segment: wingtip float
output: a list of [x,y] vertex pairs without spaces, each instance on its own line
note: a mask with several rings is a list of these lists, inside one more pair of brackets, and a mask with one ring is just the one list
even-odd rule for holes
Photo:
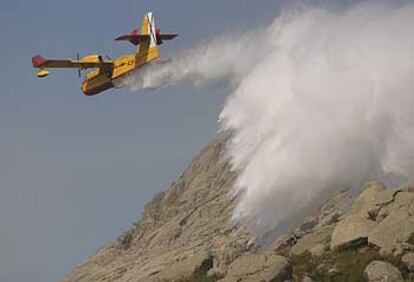
[[84,80],[81,85],[81,89],[84,94],[88,96],[96,95],[106,90],[114,87],[114,81],[118,80],[130,72],[158,59],[160,56],[158,48],[165,40],[172,40],[179,34],[162,34],[160,30],[156,28],[154,18],[152,12],[148,12],[144,16],[139,34],[138,29],[134,28],[130,34],[122,35],[114,39],[117,41],[128,41],[137,47],[135,54],[128,54],[122,55],[113,60],[104,60],[102,56],[97,54],[86,56],[75,60],[67,59],[62,60],[46,59],[39,55],[33,56],[32,61],[33,67],[38,69],[37,77],[42,78],[50,74],[48,68],[74,68],[80,71],[86,69],[93,69],[91,72],[87,73]]

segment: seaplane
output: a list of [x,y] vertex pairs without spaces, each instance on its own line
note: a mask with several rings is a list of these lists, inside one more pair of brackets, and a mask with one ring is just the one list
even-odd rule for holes
[[49,69],[54,68],[73,68],[78,70],[79,78],[81,75],[81,71],[89,69],[92,70],[86,74],[80,88],[83,93],[87,96],[93,96],[119,85],[117,82],[132,72],[137,70],[148,64],[155,62],[160,59],[160,53],[158,48],[164,41],[174,39],[179,34],[167,33],[161,33],[160,29],[156,28],[153,12],[149,12],[144,15],[142,22],[140,32],[136,27],[128,34],[121,35],[115,38],[116,41],[127,41],[136,46],[136,52],[132,54],[124,54],[112,60],[108,58],[103,58],[102,55],[96,54],[89,55],[82,58],[78,55],[77,59],[46,59],[39,55],[32,56],[32,64],[34,68],[38,69],[37,76],[41,78],[47,77],[50,73]]

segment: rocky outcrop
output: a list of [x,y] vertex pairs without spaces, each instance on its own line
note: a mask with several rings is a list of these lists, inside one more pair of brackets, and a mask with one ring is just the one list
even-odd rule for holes
[[65,277],[63,281],[91,282],[128,281],[168,282],[211,281],[229,282],[238,281],[362,281],[364,275],[370,282],[379,279],[395,279],[381,281],[402,281],[402,273],[408,280],[414,268],[413,248],[414,238],[414,188],[403,188],[387,189],[382,183],[374,181],[367,183],[355,202],[351,193],[345,190],[333,195],[316,211],[308,215],[303,222],[277,238],[268,236],[262,245],[251,242],[251,237],[242,229],[236,229],[230,220],[237,199],[229,193],[235,178],[227,162],[223,160],[226,138],[220,138],[207,146],[197,155],[188,168],[167,190],[158,194],[147,204],[142,218],[116,240],[103,247]]
[[280,236],[272,243],[270,248],[277,252],[291,247],[290,255],[296,256],[304,253],[309,252],[317,256],[325,252],[326,249],[329,249],[329,244],[331,240],[331,235],[334,227],[346,213],[350,208],[352,201],[352,196],[349,190],[345,190],[335,195],[325,203],[313,214],[307,217],[301,225],[290,233]]
[[212,271],[218,276],[225,275],[227,271],[228,266],[238,257],[247,252],[249,248],[248,240],[243,235],[242,237],[234,236],[230,237],[230,236],[226,238],[222,237],[221,238],[213,239],[213,250],[214,263]]
[[147,204],[142,219],[115,241],[103,247],[83,264],[74,269],[63,281],[144,281],[175,280],[191,276],[195,273],[213,268],[217,269],[219,273],[225,272],[228,265],[237,257],[247,251],[248,235],[239,230],[235,231],[231,223],[231,214],[236,201],[228,196],[235,175],[230,171],[228,163],[222,160],[225,144],[225,138],[221,138],[210,144],[197,155],[189,167],[169,189],[158,194],[151,202]]
[[224,279],[219,280],[219,282],[232,282],[236,281],[241,282],[255,282],[259,281],[264,282],[282,282],[291,279],[292,275],[292,268],[287,259],[281,256],[279,256],[270,251],[266,251],[258,254],[248,253],[236,259],[230,266],[227,274]]
[[301,238],[290,250],[290,256],[295,256],[302,255],[307,252],[311,253],[314,256],[318,256],[322,255],[327,247],[329,247],[329,243],[331,240],[333,230],[333,226],[327,226],[321,228],[314,232],[308,234]]
[[400,272],[397,268],[390,264],[382,261],[373,261],[365,268],[364,273],[364,275],[368,282],[403,282],[404,280]]
[[412,246],[409,242],[414,234],[414,209],[412,206],[414,203],[414,193],[408,191],[408,189],[386,189],[381,182],[368,182],[362,194],[357,198],[350,211],[336,226],[332,236],[331,246],[331,250],[336,250],[342,247],[354,246],[359,244],[366,245],[367,243],[381,249],[382,254],[402,255],[403,253],[411,250]]
[[384,186],[382,183],[373,181],[366,184],[365,188],[359,197],[355,201],[346,217],[337,224],[332,234],[331,249],[334,251],[338,249],[367,243],[369,233],[375,226],[375,222],[372,217],[377,208],[377,195],[382,192],[386,191]]
[[343,220],[338,223],[332,235],[332,240],[330,246],[331,250],[335,251],[341,248],[346,248],[352,246],[362,245],[366,245],[370,231],[375,227],[375,222],[369,220],[363,217],[356,215],[350,215]]
[[377,208],[378,201],[376,199],[381,198],[380,204],[383,202],[381,197],[378,197],[382,192],[387,191],[385,187],[381,182],[376,181],[372,181],[365,184],[363,191],[353,204],[348,216],[356,215],[354,216],[359,216],[363,218],[372,219],[372,214]]
[[410,251],[414,249],[411,241],[414,235],[414,193],[403,192],[402,191],[395,195],[392,202],[384,208],[379,214],[380,220],[376,227],[370,233],[368,239],[369,244],[375,245],[376,247],[380,248],[382,253],[386,254],[401,255],[405,252]]
[[405,265],[407,268],[409,272],[414,272],[414,253],[407,253],[407,254],[403,256],[401,260]]
[[[388,189],[380,182],[373,181],[366,184],[363,191],[351,205],[348,211],[340,216],[332,223],[322,228],[316,225],[312,228],[310,233],[301,236],[294,232],[289,236],[279,237],[275,250],[285,253],[284,249],[290,249],[289,253],[294,269],[294,280],[299,280],[305,277],[309,277],[317,281],[329,280],[333,277],[340,277],[345,281],[359,281],[363,280],[362,274],[371,281],[399,281],[403,280],[402,273],[407,281],[413,281],[414,256],[411,254],[414,250],[414,230],[413,226],[414,214],[414,188],[404,187]],[[332,237],[323,236],[316,239],[328,227],[333,228]],[[330,248],[321,248],[329,242]],[[300,269],[307,269],[305,273],[301,274]],[[387,273],[379,271],[382,266]],[[372,264],[371,261],[381,261]],[[365,272],[362,271],[369,264]]]
[[179,278],[191,277],[192,276],[197,275],[198,272],[205,272],[212,268],[212,258],[210,254],[206,251],[202,251],[188,257],[171,265],[164,267],[158,274],[152,275],[151,280],[156,281],[173,281]]
[[372,218],[372,214],[376,210],[377,204],[377,195],[385,191],[385,187],[379,182],[370,182],[365,185],[364,190],[356,200],[351,209],[344,219],[341,220],[336,226],[332,235],[332,239],[330,247],[333,251],[338,249],[367,243],[369,233],[375,226],[375,222]]
[[306,276],[304,276],[302,280],[302,282],[313,282],[313,281],[310,277]]

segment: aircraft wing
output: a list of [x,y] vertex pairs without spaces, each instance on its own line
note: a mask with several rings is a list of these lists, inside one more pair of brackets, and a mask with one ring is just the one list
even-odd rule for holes
[[151,40],[150,39],[150,35],[146,35],[130,34],[124,34],[126,35],[122,35],[114,39],[114,40],[119,41],[130,41],[132,44],[137,45],[143,42]]
[[37,56],[32,57],[32,61],[33,67],[38,68],[76,68],[80,69],[93,68],[104,67],[102,68],[108,67],[112,67],[113,64],[112,61],[91,61],[91,62],[80,60],[61,60],[49,59],[45,59],[39,55],[35,55]]

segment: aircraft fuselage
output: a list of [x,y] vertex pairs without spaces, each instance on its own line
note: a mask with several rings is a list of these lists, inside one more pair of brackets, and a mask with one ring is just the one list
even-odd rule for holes
[[158,58],[158,52],[149,49],[147,54],[132,54],[124,55],[119,57],[114,60],[113,68],[109,69],[102,69],[98,68],[87,74],[84,80],[81,85],[81,89],[84,94],[88,96],[93,96],[98,94],[102,92],[115,86],[114,80],[117,80],[121,78],[132,71],[141,67],[144,65],[149,63]]

